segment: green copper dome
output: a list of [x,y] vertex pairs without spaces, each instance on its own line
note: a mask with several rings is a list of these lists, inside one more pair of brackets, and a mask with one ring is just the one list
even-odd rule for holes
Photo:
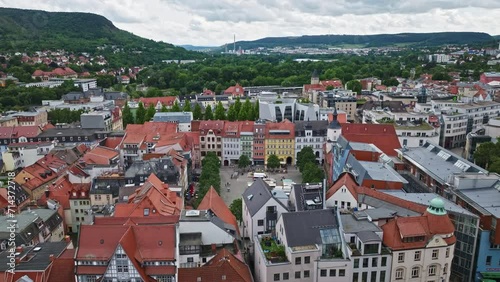
[[428,212],[435,215],[446,215],[447,213],[444,207],[444,202],[442,199],[438,198],[431,199],[429,207],[427,208],[427,212]]

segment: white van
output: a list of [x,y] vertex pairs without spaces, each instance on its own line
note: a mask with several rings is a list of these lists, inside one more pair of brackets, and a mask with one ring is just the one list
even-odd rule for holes
[[266,179],[267,177],[268,176],[264,173],[254,173],[253,175],[253,179],[256,180],[258,178]]

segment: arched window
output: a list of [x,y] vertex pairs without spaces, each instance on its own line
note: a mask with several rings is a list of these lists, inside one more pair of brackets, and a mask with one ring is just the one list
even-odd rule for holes
[[420,267],[416,266],[412,268],[411,277],[412,278],[416,278],[420,277]]
[[397,270],[396,268],[395,275],[395,279],[398,280],[403,280],[404,278],[404,268],[398,268]]

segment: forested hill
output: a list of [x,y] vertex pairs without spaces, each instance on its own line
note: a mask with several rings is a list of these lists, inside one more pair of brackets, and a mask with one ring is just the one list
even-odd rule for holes
[[410,46],[435,46],[449,44],[475,44],[485,42],[490,42],[495,39],[490,35],[486,33],[474,32],[442,32],[438,33],[411,33],[389,34],[365,35],[307,35],[296,37],[269,37],[260,39],[253,41],[240,41],[236,42],[236,46],[240,46],[244,49],[248,49],[260,47],[295,46],[311,46],[309,47],[355,45],[369,47],[394,46],[399,46],[403,45]]
[[129,32],[118,29],[113,23],[104,17],[99,15],[88,13],[46,12],[47,11],[0,8],[0,51],[26,51],[53,50],[62,49],[74,52],[96,52],[97,48],[105,45],[123,48],[123,52],[133,53],[140,57],[149,57],[153,60],[168,59],[188,59],[201,54],[188,51],[180,47],[139,37]]

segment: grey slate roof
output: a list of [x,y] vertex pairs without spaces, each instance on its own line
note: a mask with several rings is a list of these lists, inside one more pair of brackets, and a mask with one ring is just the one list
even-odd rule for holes
[[[376,225],[370,221],[366,219],[357,220],[354,215],[350,214],[341,214],[340,217],[341,222],[342,220],[342,225],[345,233],[353,233],[355,234],[366,231],[377,232],[381,232],[382,230]],[[362,210],[362,215],[364,214]]]
[[381,239],[375,232],[371,231],[362,231],[358,233],[357,234],[358,238],[364,243],[371,242],[380,242],[381,240]]
[[322,244],[322,238],[321,240],[320,230],[325,229],[337,229],[339,225],[336,218],[335,210],[331,209],[324,209],[322,210],[313,210],[300,212],[284,213],[282,214],[288,246],[289,247],[307,246],[308,245]]
[[[251,216],[255,215],[268,201],[268,200],[272,198],[271,189],[262,179],[258,178],[254,182],[251,186],[246,189],[242,196],[246,206]],[[288,210],[286,206],[284,206],[280,200],[276,199],[276,201],[280,204],[287,210]]]
[[190,112],[159,112],[154,114],[153,121],[156,122],[171,122],[186,123],[190,123],[192,120],[192,113]]
[[313,136],[318,136],[323,137],[327,135],[328,121],[322,120],[313,120],[311,121],[296,121],[295,124],[295,136],[298,137],[305,136],[305,130],[312,130],[313,132]]
[[[38,271],[45,270],[52,263],[50,259],[50,255],[54,255],[54,257],[59,257],[66,248],[68,243],[64,241],[60,242],[48,242],[42,243],[32,247],[25,248],[21,254],[21,257],[35,255],[28,261],[23,261],[14,267],[17,271],[24,270]],[[7,257],[9,253],[5,251],[0,254],[0,271],[5,272],[8,268],[9,257]],[[32,250],[37,247],[41,248],[37,252]]]

